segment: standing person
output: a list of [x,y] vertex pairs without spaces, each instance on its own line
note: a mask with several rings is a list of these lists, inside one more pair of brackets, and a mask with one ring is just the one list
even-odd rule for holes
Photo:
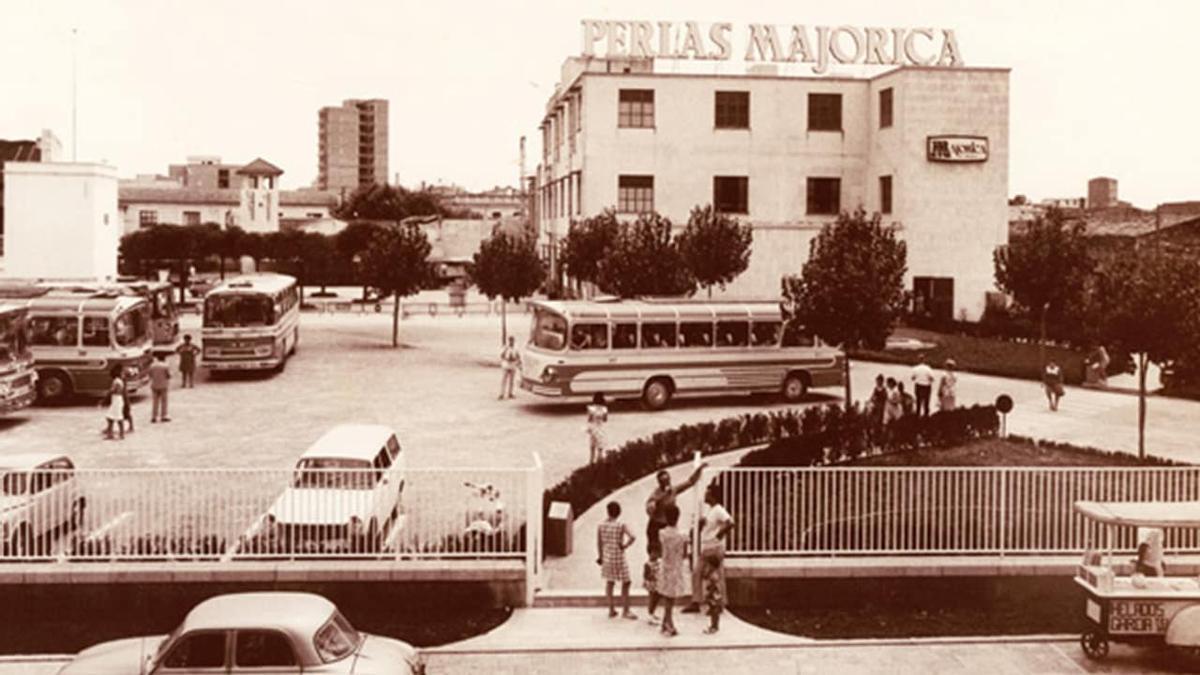
[[917,415],[926,416],[930,415],[930,402],[933,382],[935,378],[932,370],[922,356],[917,365],[913,367],[911,374],[914,390],[916,407],[915,411]]
[[914,414],[914,399],[912,395],[907,393],[902,382],[897,382],[897,389],[901,403],[901,416],[908,416]]
[[885,385],[885,380],[883,374],[877,374],[875,381],[875,386],[869,399],[870,413],[876,424],[883,423],[888,396],[888,391]]
[[705,495],[706,512],[701,524],[701,579],[703,587],[703,599],[711,622],[704,632],[709,635],[719,631],[719,621],[726,599],[725,569],[723,564],[725,551],[725,541],[734,523],[731,516],[722,504],[722,497],[716,486],[710,486]]
[[670,637],[677,635],[677,630],[674,624],[672,612],[676,597],[689,594],[688,584],[684,569],[684,560],[686,556],[687,538],[677,528],[680,515],[680,510],[676,505],[672,504],[664,508],[665,525],[657,532],[662,552],[661,577],[658,582],[658,591],[664,610],[661,632]]
[[678,495],[695,485],[707,463],[701,463],[693,472],[686,481],[677,486],[672,486],[670,475],[666,470],[660,470],[656,476],[658,485],[646,501],[646,512],[649,517],[647,527],[647,553],[652,559],[661,556],[662,552],[659,543],[658,531],[667,524],[667,507],[677,508],[675,500]]
[[1063,378],[1061,370],[1057,363],[1052,360],[1047,363],[1043,375],[1044,388],[1049,404],[1050,410],[1057,411],[1060,399],[1065,393],[1063,386]]
[[196,356],[200,353],[200,349],[192,343],[192,338],[190,334],[185,334],[183,338],[184,342],[176,350],[180,357],[179,365],[181,376],[181,388],[190,388],[194,387],[194,374],[196,366]]
[[957,379],[954,370],[956,367],[956,362],[952,359],[947,359],[944,365],[944,373],[940,379],[938,388],[939,410],[945,411],[954,410],[956,406],[956,393]]
[[903,414],[902,388],[894,378],[889,377],[886,381],[887,395],[884,411],[883,420],[882,420],[885,425],[899,419]]
[[152,423],[163,422],[169,422],[168,409],[168,398],[170,379],[170,370],[163,353],[159,353],[149,368],[149,375],[152,397]]
[[520,362],[520,356],[518,351],[515,347],[515,340],[513,336],[509,336],[505,347],[502,351],[500,356],[502,371],[502,379],[498,400],[503,399],[507,396],[509,399],[513,398],[513,386]]
[[602,393],[596,393],[591,404],[587,406],[587,432],[590,450],[589,463],[594,463],[603,460],[606,447],[606,441],[604,429],[608,419],[608,409]]
[[631,580],[624,551],[634,543],[636,539],[624,522],[620,521],[621,508],[618,502],[612,501],[607,504],[608,518],[597,527],[598,563],[601,567],[601,574],[606,583],[606,595],[608,602],[610,619],[616,617],[613,594],[615,584],[620,582],[623,610],[621,616],[626,619],[636,620],[636,616],[630,609],[630,593]]
[[1097,344],[1095,348],[1088,357],[1087,362],[1088,383],[1102,386],[1107,386],[1107,369],[1111,361],[1106,349],[1103,345]]
[[113,426],[116,422],[120,440],[124,440],[125,402],[125,386],[122,376],[122,367],[115,366],[109,371],[112,379],[107,399],[105,440],[113,440]]

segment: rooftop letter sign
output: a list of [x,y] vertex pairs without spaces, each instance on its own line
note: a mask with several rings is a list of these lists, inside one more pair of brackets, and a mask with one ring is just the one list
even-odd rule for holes
[[964,163],[973,162],[983,162],[988,159],[989,151],[988,138],[980,136],[948,135],[927,136],[927,160],[935,162]]
[[872,28],[793,25],[782,30],[773,25],[751,23],[741,35],[743,41],[735,45],[733,24],[726,23],[701,24],[697,22],[668,22],[583,20],[582,54],[586,57],[664,58],[702,60],[729,60],[740,53],[746,62],[809,63],[816,74],[825,73],[831,64],[910,65],[961,67],[963,62],[953,30],[925,28]]

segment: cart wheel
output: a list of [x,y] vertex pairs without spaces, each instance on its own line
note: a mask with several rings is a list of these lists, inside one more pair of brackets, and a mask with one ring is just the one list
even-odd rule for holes
[[1107,657],[1109,650],[1109,643],[1105,636],[1096,631],[1090,631],[1081,635],[1080,642],[1082,648],[1086,656],[1093,660],[1101,660]]

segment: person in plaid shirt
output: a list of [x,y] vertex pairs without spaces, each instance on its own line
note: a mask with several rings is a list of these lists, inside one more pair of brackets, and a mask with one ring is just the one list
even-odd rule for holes
[[620,581],[623,607],[622,618],[636,620],[636,616],[630,609],[630,592],[631,580],[624,551],[637,540],[625,523],[619,520],[621,512],[620,504],[614,501],[607,504],[608,518],[597,527],[597,539],[598,555],[597,562],[601,567],[601,574],[606,583],[606,595],[608,602],[610,618],[616,617],[613,594],[615,584]]

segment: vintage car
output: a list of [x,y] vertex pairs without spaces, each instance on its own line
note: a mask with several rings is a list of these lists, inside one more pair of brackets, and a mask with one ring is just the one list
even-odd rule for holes
[[277,543],[276,549],[290,554],[369,553],[379,550],[383,537],[399,519],[404,481],[403,458],[400,445],[393,430],[383,425],[346,424],[330,429],[308,449],[298,461],[290,484],[269,509],[263,524],[264,534]]
[[197,605],[170,635],[128,638],[99,644],[84,650],[59,671],[59,675],[131,675],[203,673],[335,673],[361,675],[423,674],[425,669],[418,651],[402,641],[357,632],[329,600],[314,594],[287,592],[259,592],[216,596]]
[[64,527],[77,528],[83,523],[86,500],[80,492],[74,473],[74,466],[68,456],[52,453],[27,453],[0,456],[0,551],[5,557],[49,557],[51,545],[48,535]]

